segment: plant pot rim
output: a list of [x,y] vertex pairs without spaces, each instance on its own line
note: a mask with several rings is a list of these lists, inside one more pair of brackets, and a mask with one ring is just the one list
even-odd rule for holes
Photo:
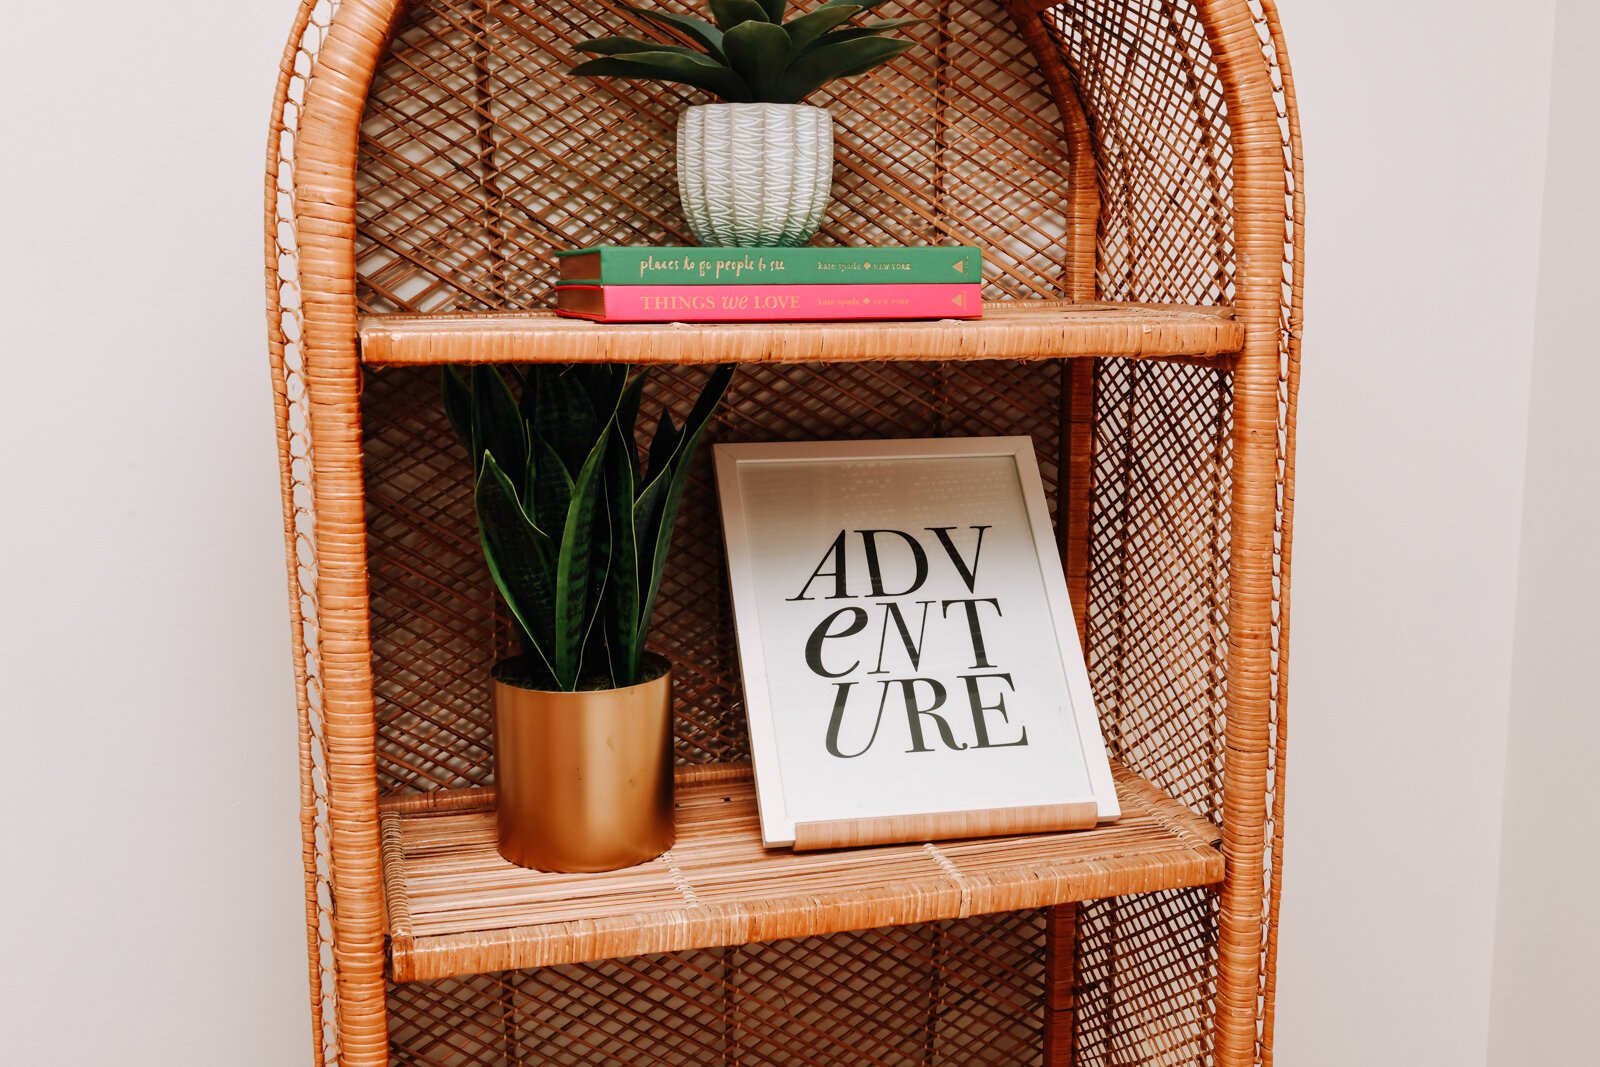
[[660,683],[672,676],[675,666],[668,657],[647,651],[642,658],[643,669],[647,672],[653,664],[663,667],[660,672],[632,685],[626,686],[571,690],[554,690],[519,684],[505,679],[502,675],[506,667],[520,664],[522,657],[511,657],[497,662],[491,670],[491,682],[497,686],[555,697],[589,696],[606,693],[624,693]]

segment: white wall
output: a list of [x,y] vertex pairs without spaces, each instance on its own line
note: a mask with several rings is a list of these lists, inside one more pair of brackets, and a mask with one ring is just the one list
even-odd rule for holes
[[0,637],[4,812],[0,814],[0,1061],[22,1067],[117,1065],[176,1067],[282,1067],[309,1062],[303,894],[298,869],[296,737],[262,293],[261,187],[266,127],[278,56],[293,12],[288,0],[230,4],[184,0],[170,4],[8,5],[0,192],[4,350]]
[[1522,486],[1554,0],[1522,3],[1366,0],[1344,3],[1280,0],[1302,103],[1309,203],[1309,267],[1295,552],[1287,851],[1279,970],[1279,1060],[1293,1067],[1453,1067],[1485,1061]]
[[1600,436],[1593,407],[1600,394],[1600,338],[1593,326],[1600,224],[1595,178],[1600,171],[1600,69],[1589,54],[1600,35],[1600,3],[1561,0],[1558,14],[1541,266],[1518,601],[1489,1063],[1500,1067],[1593,1062],[1596,1056],[1591,1020],[1600,996],[1600,923],[1594,908],[1600,897],[1600,835],[1593,826],[1594,761],[1600,750],[1600,699],[1594,691],[1594,669],[1599,660],[1594,613],[1600,590]]
[[[308,1058],[291,689],[260,279],[260,181],[268,103],[293,0],[222,4],[183,0],[164,6],[31,4],[12,14],[6,78],[3,262],[8,382],[4,433],[3,756],[11,810],[0,819],[1,1060],[29,1064],[293,1065]],[[1294,614],[1289,841],[1280,969],[1279,1062],[1295,1066],[1482,1064],[1486,1047],[1514,610],[1520,610],[1513,788],[1534,789],[1550,718],[1538,719],[1547,629],[1573,547],[1557,539],[1569,505],[1539,477],[1571,446],[1543,429],[1535,435],[1526,596],[1516,602],[1518,548],[1554,1],[1281,0],[1303,100],[1312,216]],[[1535,411],[1542,429],[1594,389],[1568,388],[1558,368],[1575,355],[1547,314]],[[1515,1001],[1517,950],[1548,932],[1502,923],[1497,1037],[1521,1041],[1529,1010]],[[1542,806],[1513,799],[1506,852],[1520,862]],[[1540,900],[1541,866],[1506,882],[1506,900]],[[1556,119],[1566,129],[1593,115],[1592,101]]]

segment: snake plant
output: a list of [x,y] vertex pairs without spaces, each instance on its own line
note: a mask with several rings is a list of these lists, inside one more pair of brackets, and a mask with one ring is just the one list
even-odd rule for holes
[[828,0],[812,11],[785,21],[787,0],[708,0],[712,21],[689,15],[624,5],[627,9],[671,31],[696,47],[616,36],[599,37],[579,44],[578,49],[598,56],[571,68],[574,74],[675,82],[703,89],[728,102],[796,103],[831,80],[862,74],[889,61],[914,46],[914,41],[884,37],[893,30],[930,20],[914,18],[887,19],[854,26],[847,25],[857,14],[880,5],[884,0]]
[[677,513],[696,447],[733,374],[732,366],[714,369],[682,427],[663,410],[643,465],[634,438],[646,372],[615,365],[535,366],[443,370],[443,398],[449,418],[472,458],[480,540],[491,576],[511,613],[522,648],[521,660],[501,665],[499,678],[529,688],[567,691],[625,687],[647,679],[646,638]]

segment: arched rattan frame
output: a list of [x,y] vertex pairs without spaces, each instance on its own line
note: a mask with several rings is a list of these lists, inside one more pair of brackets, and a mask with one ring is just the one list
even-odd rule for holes
[[[266,189],[269,333],[279,434],[301,730],[302,806],[312,1001],[318,1063],[373,1064],[386,1061],[383,898],[379,851],[360,425],[361,366],[357,351],[356,237],[358,132],[368,88],[404,0],[304,0],[289,39],[274,107]],[[1170,14],[1199,20],[1221,86],[1231,153],[1232,303],[1247,332],[1247,343],[1233,370],[1231,544],[1227,565],[1226,749],[1220,817],[1228,873],[1219,897],[1213,1060],[1230,1065],[1271,1062],[1276,931],[1281,871],[1289,584],[1303,259],[1300,145],[1291,74],[1273,0],[1166,0]],[[1084,302],[1102,295],[1102,199],[1116,184],[1112,154],[1099,138],[1110,119],[1096,113],[1096,66],[1070,46],[1072,0],[1010,0],[1006,5],[1056,100],[1071,168],[1063,294]],[[1068,389],[1077,451],[1087,455],[1094,417],[1091,375],[1075,373]],[[1085,573],[1090,517],[1086,493],[1065,514],[1070,572]],[[1166,86],[1174,102],[1198,91],[1192,83]]]

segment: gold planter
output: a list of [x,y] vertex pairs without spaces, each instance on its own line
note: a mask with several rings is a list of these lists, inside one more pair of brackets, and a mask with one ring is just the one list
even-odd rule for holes
[[632,866],[659,855],[674,843],[671,671],[657,678],[623,689],[575,692],[553,692],[521,688],[495,679],[493,685],[498,841],[499,853],[509,862],[533,869],[560,872],[597,872]]

